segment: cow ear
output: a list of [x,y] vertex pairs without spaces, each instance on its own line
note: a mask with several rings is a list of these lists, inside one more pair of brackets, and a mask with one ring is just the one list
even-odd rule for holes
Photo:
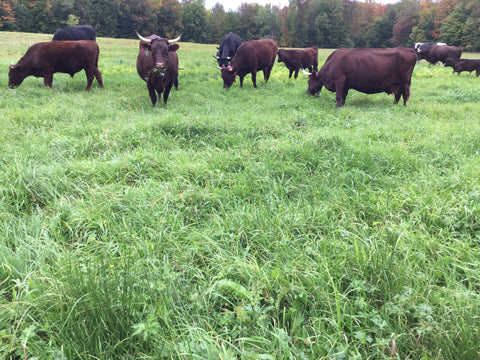
[[171,44],[173,45],[169,45],[169,51],[175,51],[179,49],[179,45],[177,44]]
[[151,44],[149,43],[143,42],[143,41],[139,44],[141,44],[143,50],[146,51],[151,51]]

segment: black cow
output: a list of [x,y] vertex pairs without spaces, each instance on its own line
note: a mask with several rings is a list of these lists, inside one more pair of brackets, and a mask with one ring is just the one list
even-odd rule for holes
[[420,52],[425,49],[431,46],[436,45],[443,46],[447,44],[440,42],[423,42],[425,43],[417,42],[419,43],[415,43],[412,47],[416,52]]
[[255,88],[257,88],[256,81],[256,73],[261,70],[263,70],[265,83],[268,81],[271,71],[274,65],[278,47],[277,43],[271,39],[265,39],[263,40],[253,40],[242,43],[236,53],[229,66],[216,67],[221,70],[221,73],[224,84],[224,88],[228,88],[234,83],[237,74],[240,78],[240,87],[243,87],[243,80],[247,73],[251,73],[253,83]]
[[88,25],[80,25],[78,26],[71,26],[63,28],[57,29],[53,37],[52,41],[61,41],[72,40],[70,41],[79,40],[89,40],[96,41],[96,31],[92,26]]
[[238,48],[242,43],[240,36],[231,32],[230,32],[224,36],[221,41],[219,45],[217,54],[213,55],[217,60],[219,66],[228,66],[231,60],[234,56]]
[[452,67],[454,74],[456,71],[459,76],[462,71],[467,71],[471,73],[472,71],[476,71],[476,77],[479,77],[480,73],[480,60],[474,59],[456,59],[448,58],[443,66],[448,67]]
[[294,49],[290,50],[284,49],[279,49],[277,53],[278,55],[277,62],[283,62],[289,70],[289,79],[295,71],[294,78],[297,79],[300,68],[309,70],[309,72],[316,71],[318,70],[318,49],[315,45],[314,47],[303,49]]
[[95,41],[79,40],[81,41],[57,41],[37,43],[29,47],[25,55],[20,59],[16,65],[10,65],[8,86],[14,88],[20,85],[27,76],[43,77],[45,86],[52,88],[53,74],[58,72],[70,74],[73,78],[74,74],[84,69],[87,77],[87,92],[90,88],[95,76],[100,86],[103,87],[102,77],[98,68],[99,46]]
[[418,52],[420,60],[424,59],[430,63],[435,64],[439,62],[445,63],[448,58],[456,59],[460,58],[462,53],[462,49],[458,47],[454,46],[438,45],[432,45]]
[[139,53],[137,57],[137,71],[140,77],[147,83],[147,87],[149,91],[149,95],[153,106],[157,103],[157,93],[159,99],[163,92],[164,105],[166,105],[170,91],[178,76],[178,56],[176,52],[180,46],[173,43],[180,40],[180,36],[175,39],[171,40],[166,39],[154,34],[147,37],[141,37],[137,31],[137,35],[141,41],[139,45]]
[[323,85],[328,90],[336,93],[337,107],[343,106],[349,90],[353,89],[368,94],[384,92],[395,95],[394,104],[398,103],[401,95],[405,106],[410,94],[411,78],[416,61],[416,55],[414,49],[398,47],[386,49],[374,48],[357,48],[353,49],[341,48],[332,53],[319,71],[309,74],[308,87],[307,92],[313,95],[319,94]]

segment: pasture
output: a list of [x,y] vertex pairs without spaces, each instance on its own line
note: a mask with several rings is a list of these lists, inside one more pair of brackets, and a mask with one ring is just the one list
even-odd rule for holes
[[[411,96],[407,106],[393,104],[393,97],[385,94],[367,95],[351,90],[343,108],[336,109],[335,94],[324,89],[318,98],[307,95],[306,76],[289,80],[286,66],[276,63],[267,85],[259,72],[255,90],[248,74],[241,90],[238,82],[225,91],[214,57],[216,45],[179,43],[179,90],[171,92],[166,109],[161,102],[152,108],[145,83],[136,75],[137,40],[98,38],[104,90],[95,81],[88,93],[84,71],[74,75],[54,74],[53,90],[44,87],[42,78],[29,77],[16,89],[7,88],[8,66],[24,55],[29,44],[51,40],[51,35],[0,32],[0,145],[0,359],[478,359],[480,355],[480,125],[480,79],[471,74],[452,75],[452,69],[420,62],[413,71]],[[319,67],[331,51],[319,49]],[[480,59],[480,54],[469,54],[462,57]]]

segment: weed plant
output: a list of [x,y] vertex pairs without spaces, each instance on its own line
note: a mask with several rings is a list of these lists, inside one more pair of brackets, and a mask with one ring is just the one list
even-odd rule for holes
[[[4,81],[0,91],[0,359],[478,359],[480,355],[480,185],[479,79],[472,74],[452,75],[451,69],[420,62],[413,72],[411,99],[406,107],[393,104],[393,97],[385,94],[367,95],[351,91],[343,108],[335,109],[334,94],[324,90],[318,99],[306,94],[306,78],[288,79],[288,69],[276,62],[268,85],[261,75],[255,90],[248,75],[243,86],[224,89],[214,57],[215,45],[180,43],[180,90],[172,90],[167,107],[151,105],[146,86],[135,71],[138,41],[98,38],[104,90],[94,83],[90,92],[85,92],[85,74],[54,74],[53,89],[44,88],[42,79],[29,77],[16,89],[7,89],[8,65],[22,57],[30,43],[50,40],[51,35],[1,32],[0,77]],[[322,65],[331,50],[319,50],[319,60]]]

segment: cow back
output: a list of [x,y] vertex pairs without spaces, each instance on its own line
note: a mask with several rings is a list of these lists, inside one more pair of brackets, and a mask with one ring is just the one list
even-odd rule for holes
[[277,43],[271,39],[267,39],[263,40],[253,40],[242,43],[238,49],[236,54],[231,62],[231,66],[235,68],[238,73],[248,73],[263,70],[270,67],[274,64],[278,48]]
[[68,41],[85,40],[89,40],[96,41],[96,31],[92,26],[88,25],[79,25],[77,26],[73,26],[57,29],[53,37],[52,41]]

